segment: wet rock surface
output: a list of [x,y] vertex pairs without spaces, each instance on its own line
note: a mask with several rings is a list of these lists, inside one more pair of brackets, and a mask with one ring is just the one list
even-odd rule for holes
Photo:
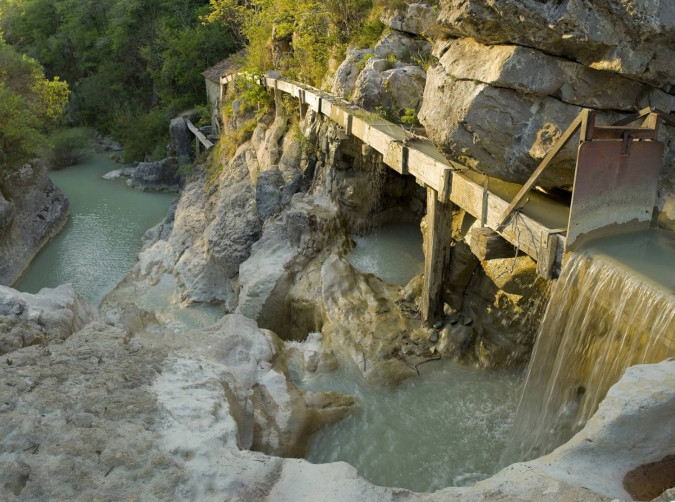
[[[6,356],[12,359],[0,375],[0,429],[3,439],[0,455],[0,493],[4,500],[119,500],[123,498],[201,500],[315,500],[319,489],[324,500],[396,500],[419,501],[450,500],[578,500],[597,501],[628,497],[621,484],[624,475],[646,460],[659,460],[672,450],[672,430],[654,425],[667,423],[674,410],[673,359],[656,365],[632,367],[610,391],[595,417],[567,444],[544,458],[511,466],[471,488],[448,488],[429,495],[370,485],[345,463],[313,465],[303,460],[285,459],[247,449],[258,448],[274,454],[295,452],[310,431],[345,414],[352,404],[349,398],[332,393],[312,393],[296,390],[287,378],[281,342],[271,333],[257,328],[254,321],[240,316],[227,316],[213,326],[178,337],[160,338],[94,322],[63,341],[15,350]],[[314,359],[308,346],[308,361]]]

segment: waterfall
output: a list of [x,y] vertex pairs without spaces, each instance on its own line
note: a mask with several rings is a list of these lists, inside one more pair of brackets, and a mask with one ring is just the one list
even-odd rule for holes
[[537,338],[521,400],[514,423],[513,437],[503,460],[507,462],[530,459],[550,452],[580,430],[595,411],[611,385],[617,381],[627,367],[636,364],[657,362],[675,354],[675,297],[672,292],[675,281],[675,238],[672,234],[652,231],[611,239],[579,252],[570,257],[554,289]]

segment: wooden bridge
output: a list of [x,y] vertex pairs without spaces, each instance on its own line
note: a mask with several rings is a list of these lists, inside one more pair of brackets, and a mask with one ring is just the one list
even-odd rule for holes
[[[475,217],[482,227],[473,233],[471,247],[481,260],[495,257],[494,248],[503,248],[504,240],[511,244],[509,254],[513,257],[518,249],[536,260],[538,273],[546,279],[558,276],[566,252],[582,237],[599,229],[621,225],[624,231],[649,226],[656,196],[656,187],[664,145],[657,140],[659,117],[675,124],[673,117],[657,110],[645,109],[613,126],[595,126],[595,112],[584,110],[557,142],[525,185],[514,184],[480,174],[445,158],[430,141],[410,134],[402,127],[341,99],[306,85],[267,75],[259,82],[272,92],[289,94],[299,100],[301,119],[308,108],[329,118],[341,127],[346,135],[352,135],[381,154],[386,165],[403,175],[411,175],[427,189],[428,234],[425,239],[425,281],[422,312],[425,322],[431,322],[442,313],[442,270],[448,264],[452,205],[457,205]],[[530,190],[552,159],[570,140],[580,130],[580,146],[571,205],[546,196],[543,192]],[[234,80],[236,74],[221,78],[221,89]],[[644,119],[642,126],[630,128],[625,126],[639,119]],[[599,200],[602,204],[602,215],[593,214]]]

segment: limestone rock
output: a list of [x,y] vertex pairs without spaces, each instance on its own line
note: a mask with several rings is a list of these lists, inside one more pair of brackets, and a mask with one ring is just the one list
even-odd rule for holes
[[136,169],[139,163],[137,162],[125,166],[125,167],[111,171],[103,175],[102,178],[108,180],[118,179],[121,177],[129,177],[133,176]]
[[380,38],[374,48],[375,55],[379,58],[386,59],[392,58],[398,61],[403,62],[419,61],[427,58],[431,52],[432,46],[429,41],[412,38],[396,32],[392,32]]
[[[521,93],[511,89],[494,87],[471,80],[457,80],[447,75],[441,66],[434,66],[429,71],[419,118],[431,139],[447,156],[471,168],[507,181],[524,183],[550,149],[555,140],[560,137],[581,110],[578,106],[566,104],[556,99]],[[557,156],[537,182],[543,186],[571,186],[577,150],[569,143]]]
[[280,145],[282,138],[287,129],[288,118],[280,114],[275,116],[270,124],[263,123],[254,130],[251,142],[255,151],[259,172],[268,170],[278,165],[282,153],[282,149]]
[[448,76],[456,80],[470,80],[496,87],[513,89],[522,93],[553,97],[569,104],[597,109],[635,111],[648,106],[653,106],[668,112],[675,107],[675,97],[657,89],[616,74],[592,69],[581,64],[547,54],[527,47],[512,45],[484,45],[468,37],[442,42],[435,48],[435,52],[442,55],[438,61]]
[[261,224],[257,213],[251,171],[258,168],[252,148],[248,145],[239,149],[233,159],[222,159],[224,169],[206,192],[206,173],[201,170],[195,170],[193,179],[187,184],[173,213],[169,212],[170,222],[166,222],[156,242],[146,247],[139,255],[139,261],[134,273],[152,283],[156,282],[166,273],[172,273],[177,280],[180,300],[184,303],[201,302],[223,302],[229,310],[235,310],[237,298],[232,280],[238,273],[240,264],[248,258],[252,244],[260,237]]
[[69,285],[62,285],[52,289],[46,287],[36,294],[22,293],[8,287],[0,286],[0,354],[38,343],[46,343],[53,339],[64,340],[87,324],[99,319],[98,311],[83,297]]
[[[0,372],[0,432],[3,450],[0,461],[0,498],[9,502],[43,500],[79,500],[172,499],[209,501],[222,500],[253,500],[263,484],[269,483],[268,491],[274,485],[285,460],[245,450],[257,443],[283,453],[302,444],[312,430],[344,415],[351,407],[351,398],[333,393],[305,393],[289,384],[275,335],[258,329],[253,321],[237,316],[227,316],[221,323],[183,338],[156,343],[153,337],[133,337],[117,328],[93,322],[64,342],[43,347],[30,347],[12,354],[13,362]],[[258,428],[266,420],[267,429]],[[313,467],[302,460],[302,466]]]
[[394,68],[390,68],[391,64],[387,60],[378,58],[370,58],[357,80],[353,100],[357,105],[372,111],[385,111],[394,117],[398,117],[408,108],[418,109],[420,105],[425,88],[426,74],[422,69],[415,65],[396,64]]
[[15,215],[15,209],[13,204],[5,199],[0,192],[0,229],[3,229],[9,226],[13,220]]
[[389,10],[385,10],[381,17],[382,22],[386,25],[395,30],[408,33],[414,35],[430,35],[430,31],[436,23],[437,13],[435,8],[425,3],[414,3],[406,5],[405,9]]
[[163,160],[154,162],[140,162],[131,177],[126,183],[130,186],[145,191],[149,190],[175,192],[179,191],[180,185],[180,176],[177,171],[179,166],[178,158],[170,157]]
[[279,212],[281,208],[282,190],[284,183],[283,177],[281,171],[277,168],[273,168],[259,174],[256,185],[256,195],[255,197],[258,215],[263,222],[273,215]]
[[175,157],[177,158],[179,167],[191,163],[192,145],[192,136],[187,126],[186,119],[182,117],[178,117],[171,120],[169,128],[171,140],[169,147],[169,156]]
[[374,51],[371,49],[359,49],[349,48],[345,59],[340,65],[335,73],[331,87],[331,93],[345,99],[349,98],[354,91],[357,79],[361,71],[365,65],[365,59],[374,56]]
[[[399,305],[394,300],[399,288],[385,283],[373,276],[360,274],[345,260],[333,254],[324,263],[321,269],[321,292],[325,315],[325,323],[322,330],[325,345],[337,353],[343,353],[352,358],[368,381],[389,384],[394,384],[415,374],[414,366],[408,358],[419,356],[429,346],[428,333],[421,328],[421,321],[403,314]],[[408,338],[416,340],[417,346],[407,355],[402,347],[410,344]]]
[[69,202],[63,192],[50,181],[42,167],[38,166],[26,165],[0,179],[0,262],[0,284],[10,285],[17,279],[40,249],[63,228],[67,220],[69,207]]
[[536,48],[541,51],[575,60],[591,68],[619,73],[672,93],[675,80],[675,50],[672,45],[675,38],[675,8],[672,3],[655,0],[644,0],[628,3],[617,0],[601,0],[595,3],[584,0],[573,0],[563,3],[528,0],[523,2],[470,0],[443,0],[438,20],[449,34],[459,37],[469,37],[490,45],[509,43]]
[[407,65],[386,71],[382,73],[382,84],[384,91],[383,102],[396,116],[400,116],[406,109],[411,109],[418,110],[421,103],[426,81],[426,74],[420,67],[413,65]]

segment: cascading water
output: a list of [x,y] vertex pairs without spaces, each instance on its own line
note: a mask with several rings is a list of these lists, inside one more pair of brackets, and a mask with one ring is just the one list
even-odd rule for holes
[[570,258],[554,289],[538,336],[514,425],[513,438],[503,460],[507,462],[533,458],[549,452],[567,440],[582,427],[595,411],[611,385],[616,382],[627,367],[635,364],[657,362],[675,354],[675,235],[666,232],[650,231],[597,241]]

